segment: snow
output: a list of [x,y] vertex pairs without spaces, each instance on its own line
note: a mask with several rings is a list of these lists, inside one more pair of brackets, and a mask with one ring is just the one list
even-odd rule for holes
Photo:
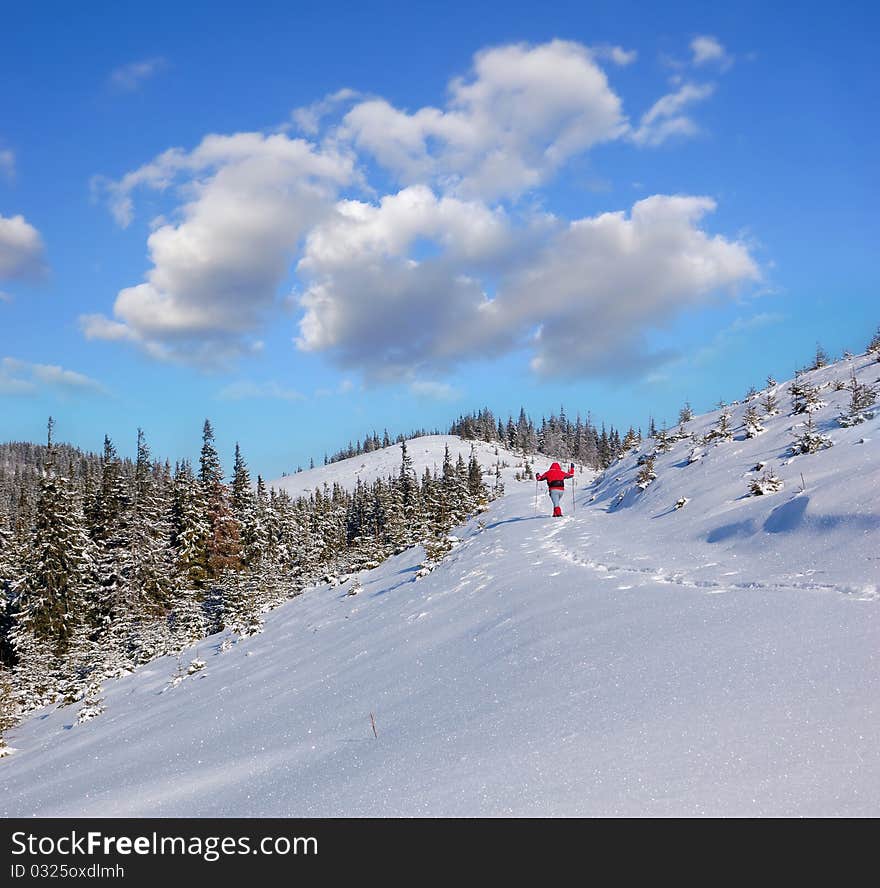
[[[268,486],[280,490],[285,490],[293,496],[307,496],[325,484],[332,487],[334,482],[348,490],[354,490],[358,480],[367,483],[380,478],[399,475],[401,460],[401,448],[398,443],[390,447],[293,474],[268,482]],[[433,435],[416,438],[406,442],[417,478],[422,478],[425,468],[442,470],[445,446],[449,447],[451,458],[454,464],[460,454],[467,463],[473,446],[479,462],[484,469],[493,468],[498,460],[505,461],[511,466],[522,462],[522,457],[495,443],[465,440],[454,435]]]
[[[433,572],[416,581],[422,550],[412,549],[360,575],[361,593],[349,597],[346,585],[314,587],[266,616],[266,631],[221,650],[222,636],[206,640],[180,659],[201,658],[207,666],[173,686],[176,660],[161,659],[104,686],[104,714],[77,726],[75,708],[40,711],[9,734],[16,753],[0,760],[0,812],[5,816],[410,816],[596,815],[877,816],[880,812],[880,606],[879,419],[842,429],[834,419],[849,396],[829,384],[849,374],[848,364],[837,364],[810,375],[827,405],[813,414],[815,428],[834,442],[828,450],[792,458],[787,449],[806,417],[789,415],[786,386],[780,386],[780,415],[761,419],[767,432],[747,440],[741,427],[745,404],[731,406],[733,440],[706,445],[696,463],[687,461],[695,442],[682,440],[655,458],[657,477],[643,492],[635,487],[638,453],[627,456],[593,483],[587,473],[577,476],[577,512],[566,492],[564,519],[551,519],[543,491],[535,514],[534,482],[514,482],[512,464],[505,474],[506,495],[456,533],[463,540]],[[747,492],[759,461],[785,480],[782,492],[756,497]],[[363,473],[385,474],[400,457],[398,448],[354,458]],[[352,484],[353,468],[342,463],[313,471]],[[880,376],[880,366],[858,357],[851,362],[864,382]],[[717,421],[717,412],[693,419],[687,430],[704,432]],[[419,440],[409,446],[418,465]]]

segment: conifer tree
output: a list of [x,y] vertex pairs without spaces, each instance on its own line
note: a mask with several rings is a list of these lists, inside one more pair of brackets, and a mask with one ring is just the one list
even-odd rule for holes
[[19,715],[19,705],[14,693],[10,674],[5,667],[0,666],[0,759],[9,753],[9,749],[4,736],[17,722]]
[[868,344],[866,351],[867,354],[875,357],[880,362],[880,328],[879,326]]
[[91,547],[84,529],[84,518],[68,478],[59,474],[55,466],[56,456],[52,438],[53,423],[50,419],[47,460],[40,486],[35,529],[25,561],[19,608],[20,629],[36,639],[49,642],[58,655],[66,651],[79,615],[83,612],[92,562]]
[[744,427],[747,438],[754,438],[765,431],[764,427],[761,424],[759,415],[757,410],[753,404],[749,404],[744,415]]

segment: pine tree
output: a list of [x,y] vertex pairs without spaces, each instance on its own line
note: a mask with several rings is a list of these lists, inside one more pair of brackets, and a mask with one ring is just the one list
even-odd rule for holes
[[[683,425],[692,420],[694,416],[692,408],[689,402],[686,401],[684,405],[680,410],[678,419],[679,425]],[[632,431],[631,427],[629,431]]]
[[241,565],[241,544],[239,530],[229,503],[228,491],[223,481],[222,469],[214,441],[214,434],[210,421],[206,419],[203,430],[203,445],[201,451],[199,480],[204,492],[207,522],[210,529],[206,567],[208,578],[217,578],[225,571],[231,569],[239,569]]
[[474,448],[472,446],[468,464],[468,491],[470,499],[475,509],[482,510],[488,505],[488,492],[485,484],[483,480],[483,474],[481,466],[477,458]]
[[771,469],[763,474],[760,478],[753,478],[749,483],[749,490],[752,495],[756,496],[767,495],[778,492],[784,488],[784,482]]
[[829,357],[821,345],[817,341],[816,350],[811,370],[815,370],[820,369],[828,365],[829,361]]
[[84,608],[92,560],[90,543],[84,529],[84,518],[69,480],[57,473],[50,420],[48,453],[38,501],[35,530],[25,561],[19,608],[20,629],[37,639],[50,642],[58,655],[65,653],[77,621]]
[[0,666],[0,759],[8,754],[9,750],[4,735],[9,730],[17,723],[19,715],[19,706],[14,693],[10,674],[4,667]]
[[655,468],[655,461],[653,456],[647,456],[637,476],[636,481],[637,486],[643,491],[655,480],[657,476]]
[[757,410],[753,404],[749,404],[745,412],[744,419],[744,427],[747,438],[754,438],[765,431],[764,427],[761,424],[759,415]]
[[211,531],[207,516],[207,509],[201,485],[195,477],[188,463],[184,462],[179,465],[173,481],[172,526],[172,548],[175,555],[177,572],[184,584],[200,589],[208,580],[208,562]]
[[774,382],[774,386],[769,386],[760,402],[766,416],[772,416],[779,413],[779,404]]
[[832,446],[832,442],[830,438],[817,432],[814,428],[812,414],[808,414],[807,422],[802,433],[796,437],[791,446],[791,452],[795,455],[813,454]]
[[854,371],[851,371],[851,377],[848,389],[850,393],[850,402],[847,409],[838,419],[839,424],[844,427],[848,427],[859,424],[873,417],[874,412],[870,410],[877,401],[877,389],[873,386],[859,381]]
[[120,459],[109,437],[105,435],[100,486],[97,491],[92,519],[91,536],[95,546],[95,569],[97,576],[96,594],[90,600],[89,624],[102,631],[107,631],[121,607],[121,600],[127,596],[135,565],[132,555],[131,514],[131,499]]
[[241,544],[241,561],[243,567],[253,567],[259,564],[266,542],[264,529],[260,521],[257,506],[257,502],[252,490],[250,475],[238,443],[236,443],[231,498],[233,516],[238,525]]
[[152,469],[149,449],[142,430],[138,428],[131,527],[131,570],[128,591],[128,607],[132,607],[132,600],[143,600],[146,610],[161,612],[168,608],[173,592],[171,539],[172,533],[172,505],[170,497],[171,480],[168,466],[157,479]]
[[875,357],[880,362],[880,328],[879,326],[868,344],[866,351],[867,354]]
[[706,436],[706,442],[717,441],[729,441],[733,440],[733,434],[731,422],[731,413],[729,407],[722,404],[716,428],[710,429]]

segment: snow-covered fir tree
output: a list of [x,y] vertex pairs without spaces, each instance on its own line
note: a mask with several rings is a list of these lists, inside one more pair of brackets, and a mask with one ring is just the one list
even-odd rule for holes
[[776,475],[772,469],[764,472],[762,476],[751,479],[749,483],[749,492],[755,496],[767,495],[778,492],[783,489],[784,484],[783,480]]
[[791,454],[798,455],[812,454],[831,447],[833,443],[829,437],[818,432],[814,426],[812,414],[808,414],[807,422],[803,426],[803,430],[800,434],[796,436],[791,446]]
[[860,382],[853,370],[847,389],[850,393],[850,401],[845,411],[838,419],[840,426],[847,427],[859,424],[874,416],[875,412],[871,409],[876,403],[878,395],[876,387],[869,384]]
[[880,328],[879,326],[867,346],[866,353],[876,358],[877,361],[880,361]]
[[759,414],[754,404],[750,403],[745,412],[743,422],[745,433],[747,438],[754,438],[763,433],[765,429],[761,423]]
[[654,457],[649,455],[642,464],[636,478],[636,484],[641,490],[645,490],[657,477]]
[[19,705],[13,690],[12,677],[6,668],[0,665],[0,759],[9,753],[9,748],[4,735],[17,723],[19,716]]

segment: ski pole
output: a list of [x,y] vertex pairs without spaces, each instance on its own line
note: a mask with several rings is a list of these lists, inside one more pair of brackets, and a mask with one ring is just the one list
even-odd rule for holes
[[534,507],[535,514],[537,515],[538,511],[538,488],[539,482],[536,480],[535,496]]
[[[575,483],[576,485],[574,474],[572,480],[572,486],[571,490],[572,494],[572,514],[574,515],[576,510],[575,489]],[[571,467],[572,472],[574,472],[574,465],[572,462]]]

